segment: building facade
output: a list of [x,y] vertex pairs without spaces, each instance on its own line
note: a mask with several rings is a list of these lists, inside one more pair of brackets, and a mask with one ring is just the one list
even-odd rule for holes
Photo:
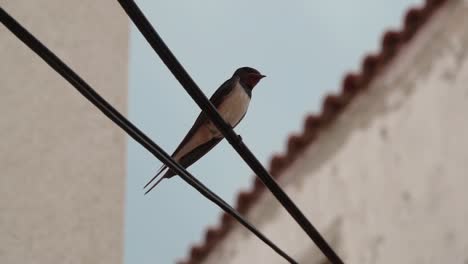
[[[126,146],[125,135],[66,81],[53,70],[2,25],[0,29],[0,139],[0,264],[44,263],[122,263]],[[3,0],[1,6],[56,54],[119,110],[125,113],[127,101],[128,49],[129,25],[124,13],[115,1],[77,1],[49,0],[45,1]]]
[[[287,153],[273,158],[270,170],[288,193],[346,263],[468,263],[468,257],[468,209],[467,202],[468,169],[468,1],[454,0],[450,1],[426,1],[425,5],[408,11],[402,30],[385,32],[380,53],[366,56],[360,72],[348,74],[344,79],[341,94],[326,97],[321,114],[306,117],[304,132],[289,137]],[[280,205],[256,180],[252,189],[239,195],[237,208],[268,237],[300,263],[329,263],[314,244]],[[206,237],[197,245],[193,246],[183,263],[285,263],[285,261],[243,228],[234,223],[229,217],[224,216],[220,224],[207,230]]]

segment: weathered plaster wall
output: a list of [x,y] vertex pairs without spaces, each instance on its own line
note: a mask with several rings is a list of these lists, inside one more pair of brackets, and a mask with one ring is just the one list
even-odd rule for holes
[[[347,263],[468,263],[468,207],[466,202],[468,198],[468,82],[468,6],[466,1],[454,0],[442,8],[367,90],[357,98],[331,127],[322,134],[281,178],[286,190]],[[249,218],[269,237],[301,263],[323,263],[325,259],[292,219],[270,195],[266,195],[250,211]],[[285,263],[282,259],[242,228],[237,228],[215,248],[204,263]]]
[[[0,215],[0,264],[49,263],[122,263],[125,166],[125,135],[80,95],[63,79],[5,28],[2,24],[0,30]],[[43,1],[13,0],[1,0],[1,6],[35,35],[121,111],[126,112],[129,25],[126,17],[115,1],[92,1],[51,0]]]

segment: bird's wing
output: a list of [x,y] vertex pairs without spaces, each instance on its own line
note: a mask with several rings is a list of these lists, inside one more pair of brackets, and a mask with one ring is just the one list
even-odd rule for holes
[[[222,102],[224,97],[229,94],[229,93],[236,84],[239,78],[234,76],[233,77],[224,82],[216,91],[210,98],[210,101],[217,109]],[[177,153],[190,139],[193,135],[200,127],[204,123],[208,120],[208,119],[205,113],[201,112],[197,118],[193,126],[192,127],[183,139],[172,155],[173,158]]]
[[[185,168],[189,167],[191,165],[208,152],[222,140],[222,138],[214,138],[209,141],[197,147],[187,154],[182,157],[180,161],[180,164]],[[173,176],[177,175],[176,173],[169,169],[159,180],[148,189],[145,193],[146,194],[156,187],[163,179],[172,177]],[[152,181],[150,181],[145,187],[149,185]],[[162,173],[160,171],[158,174]],[[154,176],[157,177],[158,175]]]
[[[215,92],[210,99],[210,101],[217,109],[222,102],[224,97],[229,94],[229,93],[239,80],[239,77],[233,75],[233,77],[224,82]],[[171,156],[174,157],[184,146],[201,126],[204,123],[208,120],[205,113],[201,112],[197,118],[193,125]],[[156,178],[168,167],[163,164],[157,172],[156,175],[143,187],[145,188]],[[198,156],[197,159],[191,162],[190,165],[184,166],[186,168],[192,164],[202,156]],[[208,151],[218,143],[221,139],[219,141],[208,149]],[[212,141],[207,142],[198,147],[200,147],[211,142]],[[171,172],[169,170],[166,174]],[[196,150],[196,147],[192,152]],[[184,156],[189,156],[188,154]],[[166,176],[164,174],[163,178]]]
[[[179,163],[185,168],[186,168],[190,166],[208,152],[222,140],[222,138],[214,138],[209,141],[201,145],[200,145],[181,158]],[[166,178],[172,177],[172,176],[176,175],[172,170],[168,170],[163,177]]]

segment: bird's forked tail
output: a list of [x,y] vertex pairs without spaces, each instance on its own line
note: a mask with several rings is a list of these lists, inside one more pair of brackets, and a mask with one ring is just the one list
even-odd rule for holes
[[[143,189],[145,189],[147,187],[160,175],[167,167],[166,165],[162,165],[158,170],[155,176],[145,185]],[[148,190],[145,194],[155,187],[164,177],[163,177],[157,181],[156,184],[151,187],[150,190]]]
[[166,176],[165,178],[164,176],[160,178],[155,184],[151,186],[151,188],[147,190],[144,194],[146,195],[148,193],[158,185],[162,180],[166,178]]

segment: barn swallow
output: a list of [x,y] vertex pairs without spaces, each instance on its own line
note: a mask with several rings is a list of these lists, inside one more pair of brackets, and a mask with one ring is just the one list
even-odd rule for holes
[[[248,67],[243,67],[236,70],[231,78],[224,82],[209,99],[226,122],[234,128],[243,118],[247,111],[250,101],[253,89],[260,80],[266,76],[261,74],[258,70]],[[171,156],[176,161],[185,168],[187,168],[207,153],[223,139],[223,136],[207,117],[205,113],[201,112],[189,131]],[[164,179],[178,175],[169,168],[166,172],[145,194],[149,192]],[[157,172],[157,174],[143,187],[145,188],[158,177],[161,173],[168,168],[164,164]]]

